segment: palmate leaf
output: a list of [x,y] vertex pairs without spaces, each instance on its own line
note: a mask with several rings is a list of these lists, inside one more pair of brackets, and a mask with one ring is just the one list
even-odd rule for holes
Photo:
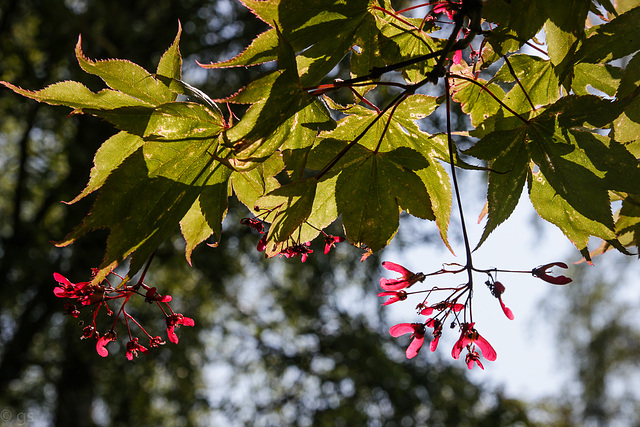
[[93,281],[99,282],[127,257],[131,256],[129,276],[139,270],[149,256],[180,224],[186,241],[186,254],[188,261],[194,247],[215,232],[219,236],[228,198],[228,179],[232,171],[217,160],[228,155],[229,150],[219,149],[218,136],[226,125],[219,110],[200,104],[174,101],[186,88],[180,84],[182,59],[179,50],[180,28],[173,43],[161,58],[154,76],[134,63],[116,59],[93,61],[83,55],[80,39],[76,47],[76,56],[82,69],[100,77],[110,87],[97,93],[92,92],[78,82],[60,82],[39,91],[27,91],[5,82],[3,84],[18,93],[41,102],[71,107],[77,113],[91,114],[107,119],[122,131],[108,139],[96,153],[89,183],[72,203],[95,191],[99,193],[89,215],[59,245],[64,247],[91,230],[109,229],[105,257]]
[[91,230],[110,229],[105,258],[100,267],[100,271],[94,280],[98,282],[129,255],[134,254],[131,260],[130,275],[140,269],[149,255],[170,235],[206,187],[226,182],[229,174],[224,166],[213,160],[210,153],[217,143],[213,141],[197,142],[189,140],[172,142],[147,142],[121,164],[105,181],[90,213],[77,228],[57,245],[66,246]]
[[227,61],[202,66],[209,68],[218,68],[253,65],[275,60],[278,56],[279,36],[276,31],[279,30],[295,52],[301,52],[298,58],[301,80],[305,86],[315,85],[335,67],[339,62],[354,46],[358,46],[362,64],[364,58],[368,58],[365,62],[371,65],[356,68],[370,69],[374,64],[375,58],[378,53],[375,43],[378,31],[376,15],[382,14],[371,7],[380,3],[384,6],[389,6],[388,1],[370,0],[312,0],[303,2],[296,0],[269,0],[265,1],[243,0],[243,4],[272,28],[258,36],[247,49],[236,57]]
[[288,156],[290,170],[299,170],[307,150],[313,143],[319,130],[333,128],[334,122],[326,108],[318,99],[309,95],[303,90],[296,68],[295,55],[291,46],[283,38],[279,50],[278,62],[279,70],[268,74],[258,79],[227,100],[228,102],[252,104],[239,122],[224,133],[225,145],[232,148],[234,152],[233,166],[237,170],[249,170],[257,166],[273,155],[278,149],[295,151],[296,155]]
[[[75,112],[83,113],[90,110],[94,112],[114,110],[119,108],[134,107],[144,110],[151,105],[147,102],[115,89],[104,89],[97,93],[92,92],[80,83],[72,81],[66,81],[53,84],[44,89],[37,91],[28,91],[6,82],[0,82],[9,88],[22,95],[35,100],[53,105],[63,105],[73,108]],[[96,153],[94,160],[94,166],[91,171],[89,182],[83,191],[68,203],[73,203],[79,200],[100,188],[110,173],[114,170],[130,155],[143,145],[144,140],[139,136],[125,132],[120,132],[103,143]],[[181,75],[181,69],[182,59],[180,55],[179,46],[181,27],[179,26],[178,32],[172,44],[161,58],[157,70],[157,74],[170,79],[179,79]],[[149,73],[129,61],[118,62],[119,66],[114,66],[109,60],[96,63],[85,58],[78,43],[76,51],[79,63],[90,69],[94,66],[98,69],[112,69],[120,66],[122,71],[132,67],[138,75],[144,82],[146,88],[148,78],[155,79]],[[125,84],[118,82],[116,78],[106,78],[116,86]],[[172,95],[169,99],[174,101],[177,95]],[[167,92],[163,89],[158,89],[162,94]]]
[[[389,115],[376,120],[376,112],[357,106],[343,109],[347,115],[334,130],[321,134],[321,141],[309,152],[307,168],[321,170],[351,141],[358,137],[368,126],[377,121],[339,160],[335,166],[319,177],[312,177],[277,188],[257,201],[264,218],[271,223],[266,250],[267,255],[275,255],[291,244],[308,241],[317,236],[321,230],[341,215],[347,236],[352,243],[377,250],[385,246],[397,231],[399,214],[402,209],[424,219],[437,219],[433,210],[437,210],[438,224],[445,240],[451,203],[448,176],[437,159],[444,156],[442,141],[419,130],[414,121],[424,117],[434,111],[438,104],[435,98],[416,94],[401,103],[388,126],[384,124]],[[427,189],[433,190],[437,194],[433,207]],[[362,191],[364,196],[354,197]]]
[[496,74],[493,79],[508,82],[514,82],[517,78],[520,83],[513,86],[506,95],[503,101],[506,105],[519,113],[524,113],[532,110],[531,102],[536,107],[552,104],[560,98],[559,81],[554,71],[551,61],[529,55],[521,54],[516,54],[509,57],[509,61],[514,72],[513,74],[507,64],[504,64]]
[[634,156],[622,145],[604,136],[586,129],[585,125],[597,126],[609,123],[622,107],[594,96],[570,96],[562,99],[534,119],[515,128],[491,132],[466,153],[490,161],[488,196],[488,220],[481,244],[495,227],[508,218],[515,207],[526,177],[528,181],[531,200],[539,215],[558,226],[573,242],[585,254],[587,241],[590,236],[595,236],[611,242],[615,239],[615,229],[610,206],[609,191],[616,191],[640,195],[640,166]]
[[334,192],[337,214],[341,215],[347,238],[356,246],[365,246],[375,251],[385,246],[397,231],[399,213],[403,210],[420,218],[436,220],[445,243],[451,204],[449,178],[437,159],[443,156],[442,141],[419,130],[414,121],[430,114],[438,105],[435,98],[421,95],[407,97],[395,110],[389,122],[390,112],[379,118],[377,112],[356,106],[343,110],[348,115],[340,121],[336,129],[322,134],[320,144],[312,149],[307,167],[321,171],[350,143],[350,147],[321,179],[336,179]]

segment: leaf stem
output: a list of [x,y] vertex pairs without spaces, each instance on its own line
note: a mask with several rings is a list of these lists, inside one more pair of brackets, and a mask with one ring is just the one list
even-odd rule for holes
[[458,207],[459,214],[461,222],[461,226],[465,248],[466,258],[466,262],[465,267],[468,273],[469,280],[468,285],[472,288],[473,279],[472,275],[473,271],[472,255],[467,232],[457,178],[454,160],[454,152],[455,148],[451,131],[451,111],[449,75],[447,75],[445,79],[446,102],[447,114],[446,113],[448,147],[452,178],[454,190]]

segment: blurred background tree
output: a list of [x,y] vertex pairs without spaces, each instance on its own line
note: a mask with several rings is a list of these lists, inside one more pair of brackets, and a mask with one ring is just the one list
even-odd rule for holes
[[595,270],[584,264],[574,270],[574,279],[579,286],[567,286],[553,299],[545,300],[543,312],[554,326],[553,335],[558,344],[559,363],[568,367],[568,381],[558,395],[541,401],[537,408],[550,424],[561,426],[587,425],[592,426],[640,426],[640,396],[637,386],[640,375],[640,331],[638,327],[637,308],[640,303],[640,296],[635,285],[637,278],[636,260],[611,256],[607,254],[597,259],[599,269]]
[[[85,185],[96,147],[115,132],[111,126],[93,118],[69,116],[64,109],[44,106],[4,90],[0,92],[0,304],[0,407],[13,417],[0,422],[19,422],[17,414],[25,414],[32,424],[70,426],[111,425],[487,425],[531,425],[524,404],[469,381],[464,370],[444,363],[434,354],[407,362],[404,357],[404,340],[391,339],[376,293],[379,274],[375,258],[359,264],[360,253],[344,244],[325,256],[319,246],[303,265],[297,260],[264,260],[255,248],[259,236],[238,224],[245,211],[232,202],[224,236],[217,249],[202,247],[194,252],[192,268],[185,263],[180,234],[160,248],[145,282],[174,297],[174,308],[197,321],[195,328],[180,329],[180,345],[168,344],[129,363],[120,342],[111,344],[109,358],[98,357],[91,342],[80,340],[78,321],[64,314],[63,301],[53,296],[54,270],[77,282],[86,280],[102,255],[105,233],[94,232],[69,248],[55,248],[49,241],[63,238],[89,209],[90,199],[68,208],[59,202],[75,197]],[[247,45],[265,27],[236,0],[134,1],[60,0],[0,0],[0,78],[33,90],[63,79],[79,80],[92,89],[100,88],[97,78],[84,74],[76,64],[73,48],[81,32],[85,54],[91,58],[126,58],[151,70],[173,39],[180,19],[184,30],[180,46],[185,60],[184,78],[214,97],[229,95],[257,74],[260,70],[204,71],[194,64],[229,58]],[[163,336],[164,324],[155,311],[138,306],[140,321]],[[584,373],[610,362],[585,358]],[[577,398],[597,401],[602,395],[584,395]]]

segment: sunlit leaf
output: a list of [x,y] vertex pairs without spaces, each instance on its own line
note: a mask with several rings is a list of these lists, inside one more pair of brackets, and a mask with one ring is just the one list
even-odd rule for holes
[[565,0],[564,4],[560,8],[555,4],[555,0],[549,0],[547,10],[549,14],[549,18],[544,27],[549,56],[553,65],[559,65],[572,50],[577,41],[584,38],[585,28],[585,23],[590,5],[589,1],[577,0]]
[[51,85],[39,91],[32,91],[26,90],[6,82],[0,82],[5,86],[17,93],[23,96],[42,102],[53,105],[62,105],[70,107],[74,109],[91,108],[111,109],[124,107],[143,106],[148,106],[149,104],[118,91],[109,89],[104,89],[97,93],[93,93],[85,86],[78,82],[70,81],[63,81]]
[[170,102],[174,99],[174,95],[166,86],[137,64],[126,60],[116,59],[93,61],[85,57],[82,50],[81,41],[80,36],[76,48],[76,56],[81,67],[85,72],[96,75],[102,79],[110,88],[124,93],[151,105],[158,105],[163,103]]
[[213,184],[207,184],[189,210],[180,221],[180,227],[186,243],[185,250],[186,260],[191,264],[191,255],[194,248],[215,233],[216,237],[220,240],[222,233],[222,222],[226,213],[228,205],[228,178],[232,171],[227,168],[218,168],[213,177],[209,180]]
[[504,64],[496,74],[495,79],[507,82],[514,82],[518,80],[521,84],[515,84],[507,94],[504,99],[505,104],[513,109],[517,112],[526,112],[532,109],[531,103],[536,107],[547,105],[552,103],[560,98],[559,82],[552,65],[550,61],[529,55],[517,54],[509,57],[509,61],[513,69],[513,74],[507,64]]
[[620,68],[611,66],[607,64],[599,64],[579,63],[574,68],[574,76],[572,82],[572,87],[576,95],[586,95],[590,93],[589,87],[602,91],[609,96],[615,95],[621,80],[622,72]]
[[185,139],[203,139],[215,137],[224,129],[224,122],[219,112],[211,110],[200,104],[185,102],[172,102],[154,107],[125,107],[108,110],[84,109],[83,112],[96,115],[109,121],[117,128],[147,139],[164,139],[168,140]]
[[526,149],[526,129],[523,127],[510,130],[492,132],[465,153],[481,159],[491,161],[487,194],[487,200],[488,216],[483,235],[477,245],[481,245],[495,228],[510,217],[519,201],[528,171],[529,155]]
[[188,211],[202,191],[204,184],[212,185],[223,166],[213,160],[209,152],[215,142],[178,141],[174,142],[147,142],[126,159],[106,180],[91,211],[84,221],[58,245],[66,246],[91,230],[110,229],[105,258],[100,266],[100,272],[94,280],[98,282],[125,258],[135,252],[135,256],[131,259],[130,274],[134,273],[140,269],[148,257],[169,235]]
[[355,0],[347,2],[343,0],[313,0],[302,2],[295,0],[269,0],[265,1],[243,0],[244,4],[261,19],[273,28],[257,37],[248,48],[235,58],[220,63],[203,66],[215,68],[245,65],[255,65],[277,59],[279,42],[276,29],[282,32],[282,36],[288,41],[296,52],[302,52],[298,58],[301,80],[305,86],[317,84],[319,80],[332,70],[353,46],[358,46],[364,56],[371,57],[378,51],[370,42],[375,41],[377,29],[375,13],[370,6],[378,0]]
[[[180,22],[178,31],[173,43],[162,56],[157,66],[156,75],[170,79],[179,80],[181,79],[182,69],[182,59],[179,46],[182,29]],[[175,101],[178,95],[174,93],[170,100]]]
[[71,201],[69,203],[74,203],[88,195],[101,187],[109,175],[128,157],[136,151],[144,144],[144,140],[138,136],[124,132],[119,133],[105,141],[97,151],[95,155],[93,168],[91,170],[89,182],[83,191]]

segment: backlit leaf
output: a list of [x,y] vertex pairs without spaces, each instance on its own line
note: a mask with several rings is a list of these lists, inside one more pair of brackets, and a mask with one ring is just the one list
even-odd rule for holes
[[112,89],[122,92],[151,105],[158,105],[163,103],[170,102],[174,99],[174,95],[166,86],[137,64],[126,60],[116,59],[93,61],[85,57],[82,51],[81,42],[81,37],[79,37],[76,47],[76,56],[81,67],[86,72],[98,76]]

